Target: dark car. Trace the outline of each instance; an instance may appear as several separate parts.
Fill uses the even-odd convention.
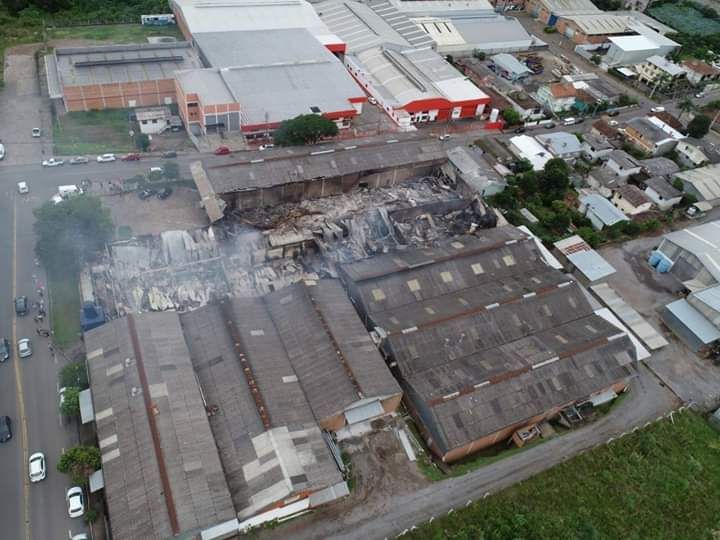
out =
[[[130,153],[123,156],[122,156],[121,160],[124,161],[139,161],[140,159],[140,154],[136,153]]]
[[[138,193],[138,197],[142,200],[145,200],[153,196],[153,195],[157,192],[153,189],[148,188],[143,190]]]
[[[552,122],[545,124],[544,127],[546,129],[552,129],[556,127],[556,124]]]
[[[15,299],[15,311],[18,316],[23,316],[27,314],[28,306],[27,296],[21,296],[16,298]]]
[[[3,362],[9,359],[10,355],[10,349],[9,342],[7,338],[0,338],[0,362]]]
[[[176,158],[177,156],[177,152],[175,151],[167,151],[162,153],[162,158],[167,158],[165,159],[172,158]]]
[[[214,152],[215,155],[227,155],[231,153],[230,148],[226,146],[219,146]]]
[[[172,189],[170,187],[166,187],[161,189],[157,192],[157,198],[161,200],[167,199],[172,193]]]
[[[0,443],[5,443],[12,439],[12,435],[11,420],[8,416],[0,416]]]
[[[619,115],[619,111],[615,110],[608,112],[608,116],[613,117],[617,116]]]
[[[518,127],[513,130],[513,132],[517,134],[523,133],[527,130],[526,129],[525,127]]]

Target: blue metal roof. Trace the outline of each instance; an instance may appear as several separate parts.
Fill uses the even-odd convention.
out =
[[[613,205],[610,201],[598,194],[591,193],[581,198],[581,202],[593,210],[594,213],[605,225],[610,226],[621,221],[625,221],[629,220],[627,216]]]
[[[720,339],[720,331],[698,311],[693,307],[684,299],[680,299],[667,305],[666,308],[680,321],[701,341],[706,345]]]
[[[611,265],[600,255],[594,250],[571,253],[567,256],[568,260],[584,275],[586,276],[589,281],[594,282],[615,273],[616,269]]]

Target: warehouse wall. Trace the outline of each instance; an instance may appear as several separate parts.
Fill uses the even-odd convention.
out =
[[[151,81],[116,83],[74,86],[65,86],[63,90],[63,100],[67,111],[84,111],[114,108],[128,108],[148,106],[165,105],[177,102],[174,78]]]

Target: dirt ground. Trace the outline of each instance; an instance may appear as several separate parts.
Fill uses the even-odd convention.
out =
[[[677,283],[671,276],[660,274],[652,269],[647,263],[650,252],[660,241],[660,236],[633,240],[622,245],[603,248],[598,251],[618,272],[607,281],[627,303],[634,308],[656,329],[667,339],[669,345],[653,353],[645,364],[683,401],[696,403],[705,410],[720,405],[720,367],[714,365],[708,360],[700,358],[691,351],[665,326],[660,317],[660,310],[668,303],[680,297]]]
[[[131,228],[133,235],[157,234],[164,231],[181,229],[186,230],[208,226],[207,216],[204,210],[200,207],[200,197],[195,190],[183,187],[174,188],[172,195],[168,199],[162,200],[152,197],[146,200],[140,200],[135,192],[102,196],[103,205],[110,209],[112,218],[116,227],[127,226]]]
[[[384,430],[343,442],[341,448],[351,455],[354,486],[349,496],[337,503],[327,505],[305,516],[289,521],[277,530],[267,530],[259,531],[257,538],[293,538],[294,531],[304,529],[310,521],[336,520],[340,516],[346,527],[352,528],[352,524],[361,518],[365,518],[369,511],[380,516],[394,504],[397,496],[409,494],[429,485],[430,481],[425,478],[413,462],[409,461],[393,429],[389,427]]]

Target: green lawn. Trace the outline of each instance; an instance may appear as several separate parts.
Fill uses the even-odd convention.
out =
[[[83,39],[119,43],[145,43],[147,37],[164,36],[174,37],[179,40],[184,39],[176,25],[164,27],[146,27],[139,24],[129,24],[86,26],[60,27],[48,29],[48,39]]]
[[[111,109],[99,111],[77,112],[71,112],[56,118],[53,127],[54,151],[55,155],[63,156],[112,152],[129,152],[135,149],[133,141],[129,136],[129,132],[132,126],[128,119],[128,111],[121,109]]]
[[[407,536],[416,539],[481,539],[485,540],[538,539],[640,539],[696,540],[717,538],[720,531],[720,437],[697,413],[674,413],[674,423],[665,419],[647,428],[586,453],[506,490],[419,528]]]
[[[71,345],[79,339],[80,325],[80,308],[79,285],[76,276],[66,276],[51,274],[47,277],[50,295],[50,303],[52,328],[54,333],[53,339],[57,346],[64,347]]]

